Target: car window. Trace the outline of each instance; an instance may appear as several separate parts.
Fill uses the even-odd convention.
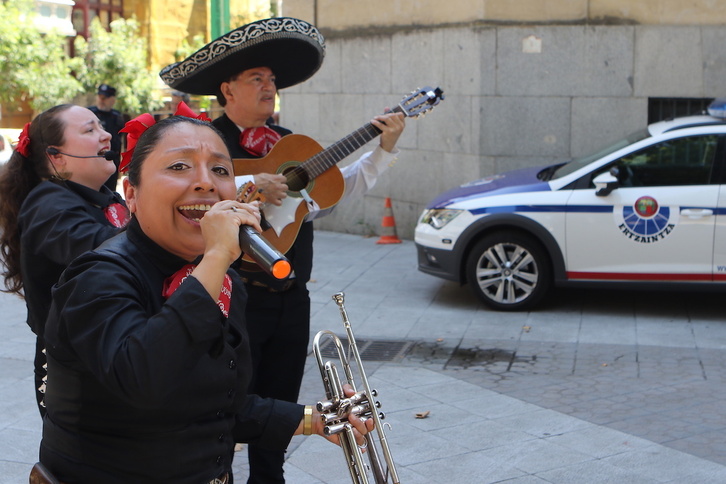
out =
[[[710,183],[720,134],[691,136],[664,141],[627,155],[592,174],[589,187],[593,187],[592,178],[615,167],[614,173],[617,177],[621,187],[687,186],[692,185],[706,185]]]
[[[576,171],[586,166],[592,162],[597,160],[639,141],[648,138],[650,134],[647,129],[642,129],[622,139],[610,144],[591,154],[586,156],[574,159],[558,168],[552,175],[552,179],[560,178]]]

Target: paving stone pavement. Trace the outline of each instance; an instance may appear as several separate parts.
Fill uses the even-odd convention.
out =
[[[340,313],[331,298],[335,292],[345,291],[345,303],[357,340],[408,344],[405,354],[387,361],[364,361],[370,382],[377,387],[391,429],[386,432],[403,483],[721,483],[726,482],[725,393],[726,324],[722,315],[722,293],[704,293],[571,290],[557,290],[542,309],[527,313],[497,313],[484,308],[465,287],[418,273],[413,242],[380,246],[374,238],[318,231],[315,244],[315,266],[310,287],[313,304],[311,336],[323,328],[344,334]],[[11,296],[0,295],[2,337],[0,352],[0,484],[27,482],[27,471],[36,458],[41,426],[32,394],[33,339],[24,322],[25,307]],[[349,483],[341,450],[319,438],[294,437],[287,457],[286,474],[290,483]],[[313,403],[323,396],[323,388],[316,363],[309,357],[300,402]],[[235,476],[243,483],[246,475],[245,450],[235,457]],[[416,419],[415,413],[430,411],[428,418]]]

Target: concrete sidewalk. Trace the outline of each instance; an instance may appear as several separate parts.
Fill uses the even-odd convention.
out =
[[[586,421],[545,407],[571,408],[553,403],[548,386],[580,377],[616,387],[628,385],[617,363],[607,358],[612,375],[592,377],[584,363],[594,346],[607,355],[612,348],[619,355],[624,345],[655,346],[665,347],[665,353],[678,360],[680,348],[692,352],[691,345],[679,330],[679,319],[687,320],[702,353],[709,344],[715,351],[726,347],[726,331],[718,305],[700,304],[711,296],[695,295],[684,306],[661,306],[668,294],[635,294],[628,297],[616,291],[599,294],[607,301],[599,304],[597,292],[569,292],[540,313],[493,313],[481,305],[467,289],[417,272],[415,246],[409,241],[394,245],[376,245],[376,239],[322,232],[316,234],[316,258],[311,291],[314,303],[313,330],[330,329],[343,336],[342,320],[331,295],[339,290],[346,293],[346,306],[356,339],[415,341],[418,345],[399,362],[364,362],[371,385],[377,388],[391,429],[386,432],[402,483],[554,483],[559,484],[632,483],[726,483],[726,466],[590,421],[618,420],[592,411]],[[286,468],[290,483],[349,483],[340,450],[332,448],[320,439],[298,439],[302,442],[291,453]],[[643,367],[633,384],[645,392],[630,396],[642,406],[662,406],[662,402],[646,399],[654,381],[663,379],[659,372]],[[314,401],[324,391],[317,367],[310,361],[301,402]],[[534,344],[541,361],[513,357],[501,362],[482,350],[486,348],[515,349],[523,355]],[[690,368],[684,369],[665,358],[662,367],[672,381],[693,380]],[[528,402],[485,388],[490,387],[517,394],[518,377],[522,386],[536,388]],[[570,370],[568,345],[578,343],[581,371]],[[467,364],[457,364],[453,361],[459,352],[472,358]],[[639,341],[631,342],[631,324],[642,332]],[[427,419],[415,419],[416,412],[430,411]],[[478,364],[476,355],[461,349],[482,349]],[[563,378],[556,378],[559,366],[567,367]],[[713,373],[724,367],[713,361],[715,368],[705,367]],[[573,296],[585,300],[574,304],[567,300]],[[601,371],[604,364],[597,360],[594,371]],[[679,396],[686,402],[692,396],[685,392]],[[616,298],[620,304],[607,303],[608,297]],[[623,405],[611,401],[614,412]],[[724,421],[712,424],[714,428],[722,428]],[[639,434],[649,434],[635,424]],[[613,315],[606,309],[619,306]],[[577,336],[570,328],[578,326]]]
[[[414,243],[378,245],[375,238],[316,231],[314,272],[310,287],[313,302],[312,335],[323,328],[344,335],[340,312],[330,296],[339,291],[345,292],[345,305],[358,342],[404,343],[404,350],[390,357],[364,361],[370,383],[376,388],[390,427],[386,432],[402,483],[591,483],[725,483],[726,473],[723,430],[726,422],[719,403],[725,397],[722,373],[726,333],[718,305],[712,297],[612,292],[566,292],[537,313],[492,313],[475,300],[467,289],[417,272]],[[0,343],[0,484],[27,482],[28,471],[36,458],[41,426],[32,391],[32,361],[34,338],[25,324],[24,304],[16,298],[0,294],[2,339]],[[319,437],[294,437],[285,467],[289,483],[350,483],[341,450]],[[300,403],[315,403],[325,394],[316,363],[309,357]],[[244,449],[234,458],[237,483],[245,481],[246,457]],[[426,419],[415,418],[418,412],[430,412]]]

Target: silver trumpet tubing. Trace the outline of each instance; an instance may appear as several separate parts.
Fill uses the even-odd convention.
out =
[[[381,407],[380,401],[373,400],[378,393],[370,387],[344,305],[344,292],[333,294],[333,299],[339,307],[348,340],[347,351],[339,338],[332,331],[324,330],[317,333],[313,342],[313,351],[319,367],[325,388],[327,401],[318,402],[317,407],[325,426],[324,431],[326,435],[339,435],[340,443],[345,455],[347,465],[353,482],[365,484],[372,482],[379,484],[390,483],[396,484],[400,483],[386,438],[382,421],[386,416],[377,410]],[[359,448],[354,437],[353,428],[346,417],[351,413],[364,420],[373,419],[375,429],[365,435],[366,443]],[[345,374],[345,381],[341,380],[334,362],[322,360],[321,341],[325,338],[331,339],[337,350],[338,359]],[[351,354],[355,361],[362,386],[360,392],[356,387],[354,375],[350,363]],[[354,396],[346,397],[343,391],[344,383],[350,384],[355,392]],[[361,448],[366,449],[367,463]],[[373,480],[368,479],[372,474]]]

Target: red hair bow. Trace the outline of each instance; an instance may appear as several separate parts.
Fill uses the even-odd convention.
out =
[[[27,158],[29,157],[29,147],[30,143],[29,132],[31,122],[26,123],[19,136],[18,142],[16,146],[16,150],[22,155]]]
[[[136,144],[143,133],[156,122],[153,116],[149,113],[145,113],[133,119],[126,123],[124,128],[119,131],[127,134],[126,143],[127,141],[127,150],[122,155],[122,160],[119,166],[119,172],[124,173],[128,170],[128,166],[133,155]],[[203,121],[212,122],[205,112],[198,115],[182,101],[178,105],[174,116],[183,116],[198,119]]]

